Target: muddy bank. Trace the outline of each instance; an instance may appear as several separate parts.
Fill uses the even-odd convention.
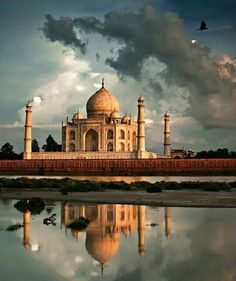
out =
[[[144,191],[119,191],[109,190],[101,192],[86,192],[82,193],[80,192],[68,193],[67,195],[63,195],[60,191],[52,189],[35,189],[33,190],[20,188],[22,189],[0,189],[0,199],[17,199],[39,197],[45,200],[56,201],[74,201],[92,204],[132,204],[156,206],[183,207],[225,207],[236,208],[236,190],[234,189],[230,192],[211,192],[195,190],[181,190],[175,191],[167,190],[160,193],[147,193]]]

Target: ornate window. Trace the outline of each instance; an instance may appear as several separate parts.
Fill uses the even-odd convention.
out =
[[[107,139],[113,139],[113,131],[111,130],[110,129],[107,133]]]
[[[130,140],[130,131],[128,131],[128,140]]]

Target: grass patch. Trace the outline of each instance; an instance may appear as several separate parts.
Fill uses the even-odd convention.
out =
[[[15,224],[8,226],[6,230],[12,232],[17,230],[23,227],[23,225],[18,223],[19,224]]]
[[[76,180],[68,178],[60,179],[32,179],[24,177],[14,179],[4,178],[0,178],[0,188],[14,188],[35,189],[39,189],[60,190],[62,194],[66,195],[71,192],[102,192],[106,190],[136,191],[137,190],[151,192],[161,192],[164,190],[180,190],[184,189],[191,190],[219,191],[229,191],[233,188],[236,188],[236,181],[228,183],[224,182],[210,182],[188,181],[178,183],[174,181],[170,182],[160,181],[161,182],[152,183],[145,181],[136,181],[129,183],[124,182],[126,181],[116,181],[108,182],[100,181],[80,180]]]

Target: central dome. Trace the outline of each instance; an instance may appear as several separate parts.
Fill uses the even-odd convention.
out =
[[[105,114],[109,116],[110,116],[111,113],[115,111],[119,112],[119,102],[116,97],[115,97],[107,90],[106,90],[103,85],[102,88],[98,90],[95,94],[90,97],[87,103],[86,107],[87,111],[87,115],[88,117],[96,115]]]
[[[119,236],[120,238],[119,233],[113,233],[112,235],[108,235],[108,234],[104,235],[100,233],[101,229],[98,229],[94,231],[88,231],[86,237],[86,242],[85,242],[88,253],[97,261],[101,264],[105,264],[108,261],[114,256],[115,256],[119,248],[120,243]]]

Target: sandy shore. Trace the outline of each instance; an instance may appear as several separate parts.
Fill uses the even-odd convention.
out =
[[[16,189],[0,189],[0,199],[18,199],[35,197],[39,197],[45,200],[62,201],[74,201],[86,203],[115,204],[133,204],[159,206],[180,207],[227,207],[236,208],[236,192],[235,188],[232,192],[217,192],[195,191],[189,190],[169,191],[165,191],[161,193],[147,193],[143,191],[113,191],[97,192],[75,193],[69,193],[68,195],[64,195],[60,192],[55,190],[41,189],[36,190]]]

